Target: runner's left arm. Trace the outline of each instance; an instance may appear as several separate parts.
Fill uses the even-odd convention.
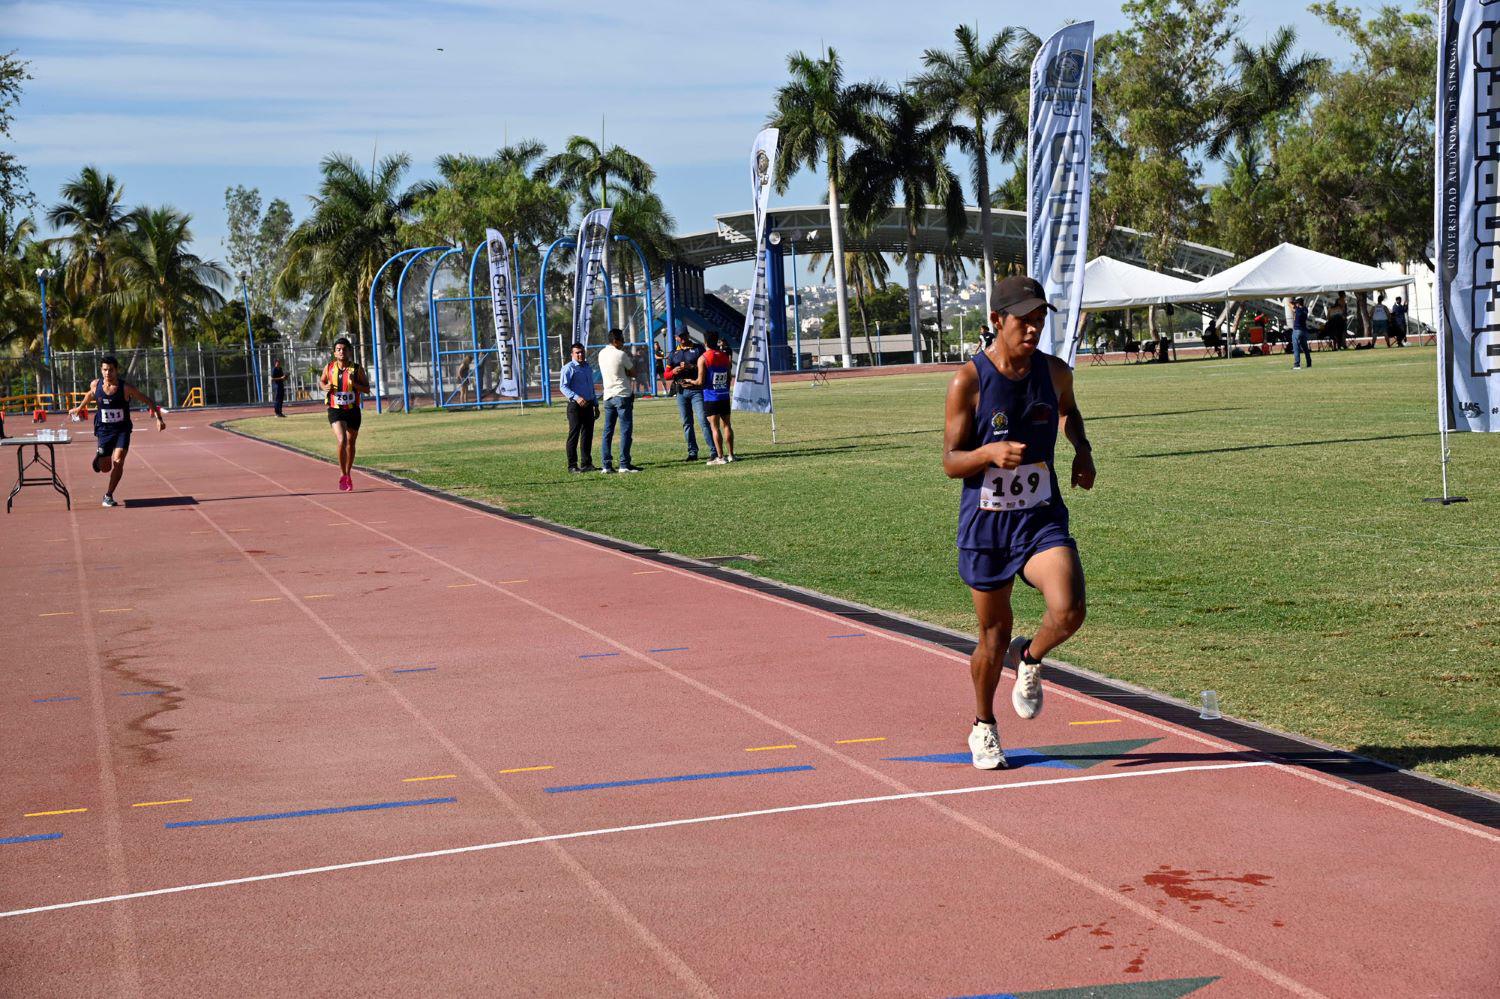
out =
[[[125,388],[127,396],[143,403],[156,419],[159,432],[165,430],[166,426],[163,414],[163,409],[156,404],[150,397],[132,385],[127,384]]]
[[[1073,486],[1089,490],[1094,484],[1096,474],[1091,445],[1086,436],[1083,417],[1078,407],[1074,392],[1073,373],[1066,363],[1055,358],[1051,361],[1053,372],[1053,378],[1057,393],[1062,431],[1074,448],[1075,453],[1072,467],[1071,482]]]

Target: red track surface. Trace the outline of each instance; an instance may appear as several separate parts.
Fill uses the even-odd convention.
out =
[[[0,995],[967,995],[1135,984],[1131,996],[1494,996],[1500,836],[1438,812],[1253,757],[1223,743],[1054,687],[1041,718],[1001,723],[1007,747],[1074,745],[1074,769],[1033,765],[998,773],[894,758],[965,750],[967,666],[951,653],[894,635],[853,627],[844,619],[360,477],[357,493],[338,494],[331,466],[214,430],[197,414],[174,416],[169,434],[137,433],[122,499],[194,498],[193,504],[101,509],[86,446],[61,449],[76,505],[69,515],[49,490],[24,490],[4,527],[0,596],[8,618],[0,712],[0,839],[62,833],[62,838],[0,844]],[[171,823],[435,798],[453,802],[177,829]],[[784,767],[791,772],[553,793],[547,787]],[[479,846],[487,848],[345,868],[338,865]]]

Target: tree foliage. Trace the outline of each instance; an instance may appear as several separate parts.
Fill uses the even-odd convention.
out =
[[[14,108],[19,102],[23,82],[31,78],[27,62],[18,58],[13,50],[0,55],[0,140],[10,140],[10,127],[14,117]],[[29,208],[35,200],[27,188],[27,171],[14,154],[0,147],[0,212],[14,216],[20,209]]]

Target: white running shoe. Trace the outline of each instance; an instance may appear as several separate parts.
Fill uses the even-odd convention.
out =
[[[1019,635],[1010,642],[1002,666],[1014,669],[1017,677],[1012,693],[1013,708],[1022,719],[1030,719],[1036,717],[1042,709],[1044,696],[1040,678],[1041,664],[1032,665],[1024,662],[1022,656],[1029,643],[1029,637]]]
[[[717,457],[707,461],[705,464],[708,466],[715,466],[722,465],[727,463],[726,459]]]
[[[101,506],[107,508],[117,507],[117,503],[111,494],[104,494],[102,501]]]
[[[1008,765],[1000,744],[996,723],[976,723],[971,731],[968,741],[971,752],[973,766],[977,769],[986,770],[1006,769]]]

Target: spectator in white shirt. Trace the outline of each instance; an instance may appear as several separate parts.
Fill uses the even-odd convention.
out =
[[[616,328],[609,331],[607,345],[600,350],[597,359],[603,382],[604,428],[602,442],[602,472],[607,475],[616,473],[612,456],[612,443],[617,421],[620,429],[620,461],[618,472],[631,473],[642,470],[631,462],[630,456],[633,430],[633,403],[632,380],[636,366],[635,360],[624,350],[623,332]]]

